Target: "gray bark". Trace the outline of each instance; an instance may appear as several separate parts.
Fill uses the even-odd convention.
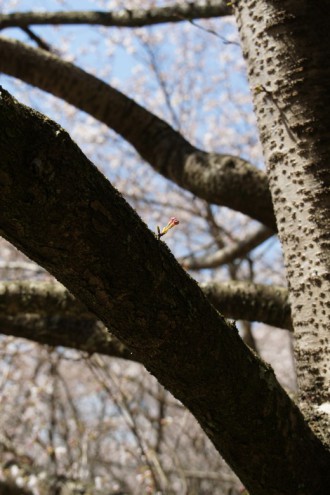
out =
[[[313,2],[297,0],[279,2],[272,0],[255,1],[235,2],[235,8],[251,86],[254,90],[254,101],[268,173],[279,233],[285,259],[294,327],[296,363],[302,405],[316,431],[321,435],[330,431],[329,415],[322,412],[330,400],[330,341],[329,336],[330,320],[329,316],[330,300],[330,142],[329,138],[330,120],[330,3],[318,1]]]
[[[280,328],[292,330],[291,313],[287,290],[281,287],[268,286],[254,283],[229,281],[220,283],[215,282],[211,282],[201,285],[203,292],[216,308],[223,313],[226,317],[239,320],[256,321],[265,323]]]

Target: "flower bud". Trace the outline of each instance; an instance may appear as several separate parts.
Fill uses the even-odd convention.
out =
[[[174,226],[179,224],[179,220],[175,217],[171,217],[171,218],[168,224],[162,229],[161,234],[162,235],[166,234],[168,231],[169,230],[174,227]]]

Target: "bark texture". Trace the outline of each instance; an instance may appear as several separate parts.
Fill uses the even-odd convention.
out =
[[[89,355],[96,353],[108,356],[114,358],[132,360],[132,353],[117,339],[113,337],[101,322],[91,315],[87,316],[76,317],[64,315],[59,315],[39,316],[35,314],[31,315],[19,314],[15,316],[0,316],[0,320],[1,334],[27,339],[37,343],[54,347],[60,346],[74,349],[85,352]]]
[[[330,3],[321,1],[293,0],[280,2],[273,0],[235,2],[236,15],[238,22],[251,85],[255,90],[255,106],[268,172],[280,239],[283,247],[289,286],[295,337],[295,348],[298,378],[301,395],[301,402],[313,425],[320,435],[326,435],[329,430],[329,417],[321,412],[330,401],[330,316],[330,142],[329,138],[330,120]]]
[[[108,329],[78,300],[71,295],[61,284],[45,282],[5,282],[0,285],[0,330],[2,334],[16,336],[52,346],[64,346],[87,352],[89,354],[98,353],[122,359],[132,359],[132,355],[128,348],[110,333]]]
[[[246,347],[235,329],[208,302],[196,283],[182,270],[163,242],[158,241],[124,200],[70,139],[66,132],[50,120],[20,105],[2,90],[0,96],[0,124],[3,131],[0,136],[1,163],[0,176],[0,222],[2,235],[54,275],[113,331],[158,380],[191,410],[209,437],[253,495],[328,494],[330,489],[330,453],[312,432],[298,409],[279,385],[272,370]]]
[[[114,357],[132,360],[132,355],[128,348],[114,337],[98,319],[95,315],[90,312],[60,284],[44,282],[5,282],[0,285],[0,333],[27,339],[52,346],[64,346],[84,351],[90,354],[98,353]],[[245,283],[209,283],[202,286],[203,292],[216,308],[222,311],[225,316],[230,318],[260,321],[283,328],[291,329],[290,310],[286,290],[279,287],[275,288]]]
[[[57,96],[88,113],[114,130],[132,145],[136,150],[156,171],[177,184],[211,203],[223,205],[246,214],[263,223],[275,231],[276,226],[267,179],[265,174],[241,158],[225,154],[207,153],[192,146],[182,135],[156,116],[123,94],[100,80],[69,63],[61,60],[57,57],[42,50],[30,48],[21,43],[0,37],[0,70]]]
[[[210,282],[202,285],[202,290],[215,307],[227,317],[234,319],[263,322],[269,325],[285,329],[292,330],[291,313],[287,290],[281,287],[268,286],[239,281],[240,282],[231,281],[226,283]]]
[[[171,6],[163,7],[155,7],[147,10],[141,9],[128,9],[111,12],[106,11],[102,12],[86,11],[56,12],[30,12],[7,14],[0,15],[0,29],[8,27],[27,27],[31,25],[44,25],[48,24],[55,25],[82,24],[86,24],[123,27],[138,27],[170,22],[175,23],[198,18],[210,18],[230,15],[233,11],[226,0],[208,0],[208,3],[192,2],[177,3]]]

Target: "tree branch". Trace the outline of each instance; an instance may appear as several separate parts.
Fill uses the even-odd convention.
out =
[[[88,113],[114,130],[133,146],[136,150],[156,171],[177,184],[211,203],[222,205],[241,212],[263,223],[276,232],[276,227],[271,199],[266,175],[243,159],[229,155],[204,152],[194,147],[180,134],[163,121],[120,92],[95,77],[47,52],[29,47],[19,42],[0,37],[0,70],[57,96]]]
[[[219,311],[227,317],[232,319],[262,322],[280,328],[287,329],[292,331],[291,312],[286,288],[269,286],[240,281],[231,281],[229,282],[210,282],[201,284],[201,288],[206,296]]]
[[[180,258],[180,262],[186,269],[193,270],[198,270],[208,268],[215,268],[231,262],[238,258],[242,258],[265,241],[274,235],[274,232],[268,228],[262,227],[248,236],[244,239],[233,246],[231,245],[217,251],[213,254],[202,256],[198,258],[192,256]]]
[[[45,282],[25,282],[1,282],[0,287],[0,323],[1,333],[27,339],[52,346],[64,346],[84,351],[90,354],[95,353],[131,360],[133,356],[126,347],[109,333],[105,326],[60,284]],[[290,307],[286,289],[278,287],[270,287],[242,282],[214,283],[210,282],[201,286],[204,293],[216,308],[225,316],[229,318],[256,321],[260,321],[270,325],[291,330]]]
[[[266,485],[269,495],[292,495],[302,486],[311,486],[311,480],[329,479],[330,454],[309,428],[301,413],[277,382],[273,370],[250,351],[241,340],[236,329],[225,321],[207,300],[196,284],[178,264],[163,242],[157,240],[127,203],[71,140],[65,131],[49,119],[21,105],[2,89],[0,96],[0,124],[4,132],[0,134],[1,167],[0,172],[0,222],[2,235],[50,272],[104,322],[161,383],[192,411],[211,440],[250,491],[257,495],[263,495]]]
[[[0,29],[11,27],[27,27],[31,25],[66,25],[71,24],[80,25],[84,24],[123,27],[140,27],[153,25],[163,23],[175,23],[195,19],[205,19],[230,15],[232,14],[232,9],[225,0],[210,0],[206,3],[190,2],[178,3],[171,6],[163,7],[155,7],[147,10],[141,9],[126,9],[115,12],[102,12],[82,11],[60,12],[30,12],[6,14],[0,15]]]
[[[103,324],[91,313],[60,284],[45,282],[2,282],[0,286],[0,323],[1,333],[31,340],[43,344],[70,347],[90,353],[98,353],[124,359],[132,359],[131,353],[120,341],[110,334]]]
[[[75,349],[86,352],[89,354],[97,353],[120,359],[133,360],[131,352],[119,341],[109,333],[109,331],[95,318],[84,316],[79,317],[61,316],[57,316],[41,317],[37,315],[18,315],[11,317],[0,315],[1,334],[13,336],[30,340],[38,343],[55,347],[59,346]]]
[[[36,43],[39,48],[48,51],[52,52],[51,46],[43,40],[40,36],[36,35],[36,33],[27,26],[28,27],[22,27],[22,30]]]

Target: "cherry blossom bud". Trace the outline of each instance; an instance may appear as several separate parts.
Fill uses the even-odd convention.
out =
[[[166,226],[160,231],[159,227],[157,227],[157,235],[158,239],[159,239],[169,231],[170,229],[179,224],[179,220],[175,217],[171,217],[170,220]]]
[[[175,217],[171,217],[171,218],[168,224],[162,229],[161,234],[162,235],[166,234],[170,229],[179,224],[179,220]]]

